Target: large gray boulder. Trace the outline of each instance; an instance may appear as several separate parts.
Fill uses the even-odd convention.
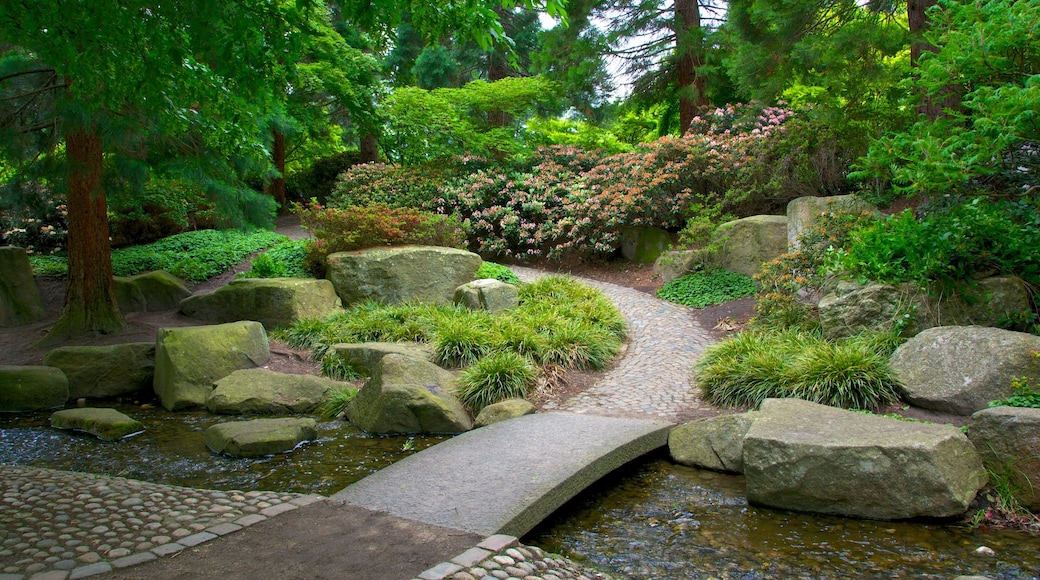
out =
[[[703,264],[705,257],[703,250],[672,250],[664,253],[655,260],[653,268],[655,273],[658,274],[662,281],[665,283],[683,276],[695,270],[698,264]]]
[[[312,418],[276,418],[224,423],[209,427],[205,433],[205,443],[213,452],[231,456],[249,458],[284,453],[292,450],[304,441],[317,439],[316,422]]]
[[[454,395],[454,376],[449,372],[429,362],[396,354],[389,354],[384,356],[370,378],[347,406],[346,413],[348,420],[358,427],[371,433],[456,433],[470,430],[474,425],[465,408]]]
[[[413,301],[451,305],[456,288],[473,279],[482,262],[479,256],[467,251],[449,248],[425,246],[407,246],[388,248],[375,248],[350,252],[335,253],[328,256],[328,276],[345,306],[370,300],[388,304]]]
[[[1008,477],[1015,497],[1022,505],[1034,513],[1040,512],[1040,409],[1000,406],[979,411],[973,414],[968,426],[968,435],[989,470]]]
[[[757,413],[745,413],[702,419],[674,427],[669,434],[668,445],[670,454],[674,461],[680,464],[722,472],[743,473],[743,451],[744,439]]]
[[[514,398],[494,403],[483,408],[478,414],[474,421],[474,427],[484,427],[492,424],[527,415],[536,413],[537,410],[534,404],[524,399]]]
[[[335,344],[330,347],[330,352],[347,362],[357,371],[366,374],[371,375],[383,357],[389,354],[395,354],[422,360],[433,363],[436,352],[432,346],[422,343],[402,343],[368,342],[366,343],[343,343]]]
[[[74,346],[55,348],[44,356],[44,365],[61,369],[68,378],[70,398],[106,398],[132,394],[150,388],[153,383],[156,345],[153,341],[102,346]]]
[[[909,283],[894,285],[871,282],[864,284],[851,281],[839,281],[832,290],[819,301],[818,307],[823,332],[829,338],[835,339],[849,336],[868,330],[890,330],[898,328],[904,336],[912,336],[928,328],[958,325],[997,326],[1008,313],[1029,312],[1030,305],[1028,292],[1021,280],[1010,276],[994,276],[977,281],[975,286],[961,288],[957,294],[926,288]]]
[[[0,326],[7,327],[24,325],[40,319],[46,314],[26,251],[22,248],[10,246],[0,247]]]
[[[886,520],[919,517],[950,517],[964,513],[977,493],[987,481],[980,457],[960,429],[951,426],[917,423],[861,414],[794,399],[766,399],[744,440],[743,463],[749,501],[755,504],[784,509]]]
[[[621,229],[621,253],[624,258],[630,261],[645,264],[654,263],[664,252],[668,251],[673,242],[672,234],[663,229],[651,227],[627,227]]]
[[[177,308],[181,301],[192,294],[180,279],[167,272],[159,270],[128,277],[114,277],[114,290],[120,310],[124,314],[136,312],[151,312],[168,310]]]
[[[889,359],[890,367],[902,385],[904,398],[913,405],[927,409],[961,415],[969,415],[988,406],[990,401],[1004,398],[1012,394],[1011,381],[1013,377],[1024,377],[1034,384],[1040,380],[1040,362],[1033,353],[1040,351],[1040,337],[1028,334],[992,328],[951,326],[927,329],[900,346]]]
[[[108,408],[88,408],[66,409],[53,413],[51,417],[51,425],[56,428],[82,431],[90,434],[102,440],[113,441],[145,431],[144,424],[114,409]]]
[[[453,300],[457,304],[463,305],[470,310],[485,310],[492,313],[499,313],[514,309],[519,306],[519,295],[517,287],[494,279],[481,279],[464,284],[456,289]]]
[[[714,261],[722,268],[749,276],[756,274],[760,271],[763,264],[779,257],[787,251],[787,216],[760,215],[740,219],[722,224],[718,227],[713,235],[711,245],[720,247]]]
[[[803,197],[792,200],[788,203],[786,214],[788,219],[787,224],[787,236],[789,249],[793,250],[799,248],[800,244],[798,238],[804,229],[818,222],[821,215],[825,213],[841,211],[878,213],[877,208],[853,195],[844,195],[840,196],[820,197]]]
[[[342,383],[323,377],[280,373],[261,368],[236,370],[215,382],[215,387],[207,398],[205,403],[208,410],[214,413],[227,414],[296,414],[312,412],[336,388],[341,387]]]
[[[270,354],[268,339],[261,324],[254,321],[243,321],[209,326],[159,329],[156,342],[156,363],[153,385],[163,407],[170,411],[204,406],[215,381],[228,375],[236,370],[261,366],[269,360]]]
[[[324,280],[293,278],[272,278],[268,279],[247,279],[235,280],[211,293],[188,297],[180,303],[181,312],[190,317],[211,322],[231,322],[241,320],[256,320],[269,330],[290,325],[304,318],[322,318],[341,310],[342,303],[330,281]]]
[[[17,412],[47,409],[63,406],[69,399],[68,379],[60,369],[47,366],[16,366],[0,365],[0,412]]]

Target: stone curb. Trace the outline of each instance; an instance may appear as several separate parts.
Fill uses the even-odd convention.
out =
[[[508,580],[512,579],[535,580],[561,580],[565,578],[576,578],[592,580],[622,580],[617,576],[611,576],[590,570],[562,557],[549,554],[538,548],[520,544],[518,538],[506,535],[493,535],[448,561],[440,563],[420,573],[414,580]]]

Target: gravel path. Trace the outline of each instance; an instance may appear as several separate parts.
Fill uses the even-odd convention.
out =
[[[701,401],[698,390],[691,385],[691,369],[706,347],[713,342],[708,332],[694,320],[688,308],[652,297],[642,292],[622,286],[581,278],[582,282],[598,288],[615,303],[626,318],[629,332],[627,351],[616,366],[599,379],[593,387],[562,403],[556,408],[572,412],[624,417],[662,419],[674,422],[679,418],[709,407]],[[546,273],[534,269],[511,266],[521,280],[530,281]]]

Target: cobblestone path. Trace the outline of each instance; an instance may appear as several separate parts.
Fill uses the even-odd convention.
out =
[[[692,368],[706,347],[713,343],[709,333],[694,320],[688,308],[653,297],[639,291],[618,285],[580,278],[582,282],[597,288],[610,298],[624,315],[629,328],[629,340],[626,352],[615,367],[610,370],[591,388],[568,400],[555,408],[572,412],[624,417],[662,419],[674,422],[678,417],[709,406],[701,401],[699,391],[690,385]],[[534,269],[511,266],[521,280],[530,281],[546,273]]]

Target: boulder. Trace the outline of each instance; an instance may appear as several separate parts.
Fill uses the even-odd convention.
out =
[[[764,263],[774,260],[787,251],[787,216],[760,215],[740,219],[722,224],[718,227],[713,235],[711,244],[719,247],[716,259],[718,266],[724,269],[751,276],[759,272]]]
[[[36,321],[45,316],[45,309],[35,280],[27,253],[23,248],[8,246],[0,248],[0,326],[7,327],[19,326]]]
[[[927,329],[900,346],[889,359],[890,367],[902,385],[904,398],[913,405],[927,409],[961,415],[969,415],[988,406],[990,401],[1004,398],[1012,394],[1011,381],[1013,377],[1024,377],[1034,384],[1040,381],[1040,360],[1032,353],[1040,351],[1040,337],[1028,334],[992,328],[951,326]]]
[[[835,339],[850,336],[866,330],[890,330],[897,327],[904,336],[912,336],[928,328],[958,325],[997,326],[1008,313],[1028,312],[1030,308],[1028,291],[1020,279],[1009,276],[994,276],[977,281],[973,287],[961,287],[954,296],[937,288],[922,288],[910,283],[891,285],[874,282],[863,284],[851,281],[839,281],[830,292],[820,300],[818,306],[823,332],[828,338]]]
[[[474,427],[482,427],[510,419],[535,413],[537,409],[532,403],[524,399],[513,398],[515,399],[507,399],[484,407],[478,414],[474,422]]]
[[[454,395],[454,375],[430,362],[395,354],[386,354],[375,368],[372,376],[348,404],[346,414],[349,421],[358,427],[371,433],[456,433],[470,430],[473,424],[465,408]]]
[[[274,419],[262,419],[218,424],[210,427],[205,432],[205,442],[208,448],[214,452],[235,457],[251,458],[284,453],[292,450],[304,441],[317,439],[316,420],[309,418],[276,418]]]
[[[674,427],[669,434],[668,445],[670,454],[673,460],[680,464],[717,471],[732,473],[743,473],[743,449],[744,439],[757,413],[745,413],[698,420]]]
[[[86,432],[102,440],[113,441],[145,431],[144,424],[114,409],[108,408],[88,408],[66,409],[53,413],[51,417],[51,426],[60,429],[70,429]]]
[[[820,197],[803,197],[794,199],[788,203],[786,214],[788,219],[787,226],[787,234],[788,246],[790,250],[796,249],[800,246],[798,238],[804,229],[816,223],[821,215],[825,213],[839,211],[879,213],[877,208],[853,195],[844,195],[840,196]]]
[[[156,345],[153,341],[102,346],[72,346],[56,348],[44,356],[44,365],[61,369],[68,378],[70,398],[105,398],[131,394],[152,387],[154,374]]]
[[[202,406],[213,389],[213,383],[236,370],[260,366],[266,363],[270,357],[269,344],[262,325],[254,320],[208,326],[159,329],[156,341],[156,361],[153,385],[163,407],[170,411]]]
[[[247,279],[235,280],[211,293],[188,297],[180,303],[181,312],[190,317],[201,320],[221,323],[242,320],[254,320],[260,322],[267,330],[291,325],[304,318],[322,318],[341,310],[342,303],[330,281],[296,278],[272,278],[268,279]]]
[[[1040,409],[1001,406],[978,411],[972,415],[968,427],[968,435],[989,471],[1009,477],[1014,496],[1024,507],[1035,513],[1040,513],[1040,436]]]
[[[418,343],[402,343],[369,342],[365,343],[345,343],[335,344],[330,347],[330,351],[352,366],[356,370],[362,373],[370,375],[378,365],[382,358],[388,354],[396,354],[429,362],[433,362],[436,353],[434,348],[428,344]]]
[[[484,310],[494,313],[498,313],[514,309],[519,306],[518,287],[493,279],[480,279],[465,284],[457,288],[454,295],[454,303],[462,305],[471,310]]]
[[[309,413],[319,406],[334,388],[341,387],[342,383],[323,377],[280,373],[261,368],[236,370],[215,382],[215,387],[207,398],[205,403],[208,410],[214,413],[227,414],[292,414]]]
[[[660,276],[661,280],[665,283],[683,276],[694,271],[698,265],[705,261],[705,256],[703,250],[672,250],[661,255],[654,263],[653,270]]]
[[[177,308],[181,301],[192,294],[180,279],[164,271],[159,270],[128,277],[114,277],[114,286],[117,302],[122,313],[163,311]]]
[[[345,306],[369,300],[387,304],[413,301],[452,305],[455,289],[473,279],[482,262],[478,255],[464,250],[426,246],[387,247],[329,254],[327,275]]]
[[[626,227],[621,229],[621,254],[627,260],[643,264],[650,264],[655,262],[663,253],[668,251],[672,244],[672,234],[662,229],[650,227]]]
[[[744,440],[743,464],[749,502],[775,508],[886,520],[919,517],[949,517],[964,514],[977,492],[986,484],[986,475],[979,456],[964,434],[953,426],[916,423],[856,413],[796,399],[766,399]]]
[[[0,365],[0,412],[20,412],[54,408],[65,405],[69,398],[69,385],[67,377],[60,369],[47,366],[16,366]]]

